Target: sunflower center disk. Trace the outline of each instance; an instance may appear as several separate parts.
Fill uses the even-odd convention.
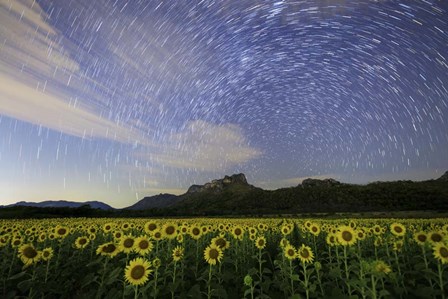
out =
[[[26,257],[31,259],[37,256],[37,254],[38,254],[36,250],[30,247],[27,247],[24,251],[23,253]]]
[[[448,258],[448,249],[444,247],[440,248],[440,252],[439,250],[441,256],[444,258]]]
[[[125,247],[128,248],[132,247],[134,243],[135,242],[131,239],[126,239],[123,244],[124,244]]]
[[[209,255],[211,259],[217,259],[219,257],[219,253],[216,249],[212,249],[211,251],[210,249]]]
[[[351,233],[347,231],[343,231],[345,232],[342,232],[342,236],[343,240],[348,242],[352,240],[352,238],[353,238]]]
[[[143,277],[145,273],[145,268],[143,266],[139,265],[136,265],[131,271],[131,276],[132,278],[137,280]]]

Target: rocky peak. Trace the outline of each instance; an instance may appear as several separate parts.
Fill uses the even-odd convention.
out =
[[[321,180],[319,179],[315,179],[309,178],[302,181],[302,186],[307,187],[321,186],[325,186],[327,187],[341,184],[340,182],[336,180],[331,178]]]
[[[209,191],[217,193],[223,191],[224,189],[234,185],[251,186],[247,182],[247,180],[244,174],[240,173],[241,174],[234,174],[230,176],[226,176],[221,179],[216,179],[203,185],[193,185],[188,189],[187,193],[195,193],[205,191]]]

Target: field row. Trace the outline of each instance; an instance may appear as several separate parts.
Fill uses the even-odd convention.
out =
[[[413,219],[350,219],[344,220],[300,219],[77,219],[30,220],[18,221],[0,220],[0,298],[23,296],[35,298],[331,298],[446,298],[448,275],[446,269],[448,262],[448,225],[446,219],[417,220]]]

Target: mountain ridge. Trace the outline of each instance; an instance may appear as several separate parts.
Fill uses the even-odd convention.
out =
[[[240,173],[213,180],[202,185],[191,185],[184,194],[178,195],[163,193],[151,196],[146,196],[132,205],[121,209],[116,209],[105,203],[98,201],[77,202],[62,200],[56,201],[52,200],[39,202],[29,202],[21,201],[10,205],[0,206],[0,208],[16,207],[21,206],[48,208],[60,207],[75,208],[87,205],[94,209],[114,211],[142,211],[154,209],[161,210],[167,209],[178,214],[187,213],[205,213],[210,212],[219,213],[219,211],[236,212],[240,209],[250,210],[259,208],[264,211],[283,209],[310,209],[314,206],[317,210],[324,209],[325,205],[332,207],[338,206],[337,209],[352,208],[347,202],[359,205],[363,208],[374,207],[373,201],[379,199],[386,205],[407,198],[401,193],[406,193],[412,206],[420,208],[418,201],[434,201],[448,208],[448,171],[438,178],[417,182],[407,180],[376,182],[372,182],[366,185],[360,185],[344,183],[331,178],[321,179],[308,178],[295,186],[270,190],[265,190],[254,186],[248,183],[245,175]],[[359,197],[359,203],[355,202]],[[396,200],[395,197],[403,199]],[[380,203],[376,207],[381,207]]]
[[[34,202],[21,201],[8,205],[0,206],[0,208],[8,207],[21,206],[35,207],[50,208],[66,208],[64,207],[73,208],[78,208],[85,205],[89,205],[92,209],[111,210],[116,209],[105,203],[98,201],[94,201],[78,202],[63,200],[46,200],[48,201]]]

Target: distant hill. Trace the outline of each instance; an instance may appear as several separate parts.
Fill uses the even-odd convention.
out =
[[[180,197],[172,194],[160,194],[154,196],[146,197],[142,199],[133,205],[129,207],[128,207],[124,209],[135,210],[144,210],[154,208],[163,208],[171,206],[176,203],[183,198]]]
[[[235,196],[238,194],[242,194],[257,189],[257,188],[247,183],[247,179],[243,173],[226,176],[224,178],[213,180],[203,185],[191,185],[186,193],[178,196],[171,194],[161,194],[144,198],[131,206],[124,209],[129,210],[142,210],[155,208],[180,207],[188,205],[190,201],[201,200],[201,198],[207,198],[210,196],[216,196],[220,197],[231,194]]]
[[[439,178],[436,180],[439,181],[448,182],[448,171],[446,172]]]
[[[253,186],[248,183],[244,174],[236,174],[212,181],[202,185],[192,185],[186,193],[178,196],[165,194],[143,199],[134,206],[136,210],[141,208],[152,209],[152,213],[176,215],[220,215],[243,214],[260,214],[314,212],[339,212],[421,210],[448,210],[448,171],[441,178],[421,182],[405,181],[383,182],[376,182],[365,185],[358,185],[342,183],[333,179],[306,179],[300,184],[294,187],[271,190],[265,190]],[[167,199],[166,204],[160,202]]]
[[[114,208],[102,202],[97,201],[77,202],[61,200],[55,201],[30,202],[21,201],[11,205],[1,206],[2,207],[26,206],[30,207],[53,208],[78,208],[82,206],[89,205],[93,209],[109,210],[113,210]]]
[[[138,217],[161,216],[201,216],[224,215],[259,215],[313,213],[366,212],[420,211],[424,210],[437,211],[448,211],[448,171],[439,178],[420,182],[407,181],[375,182],[364,185],[347,184],[331,179],[307,179],[297,186],[272,190],[263,190],[248,183],[244,174],[235,174],[200,185],[193,185],[183,195],[163,194],[146,197],[129,207],[122,209],[114,209],[104,203],[92,201],[88,202],[48,201],[39,203],[21,202],[0,209],[0,217],[18,218],[35,217],[60,217],[67,214],[71,217],[91,216],[102,217]],[[83,209],[86,205],[90,205],[91,209]]]

